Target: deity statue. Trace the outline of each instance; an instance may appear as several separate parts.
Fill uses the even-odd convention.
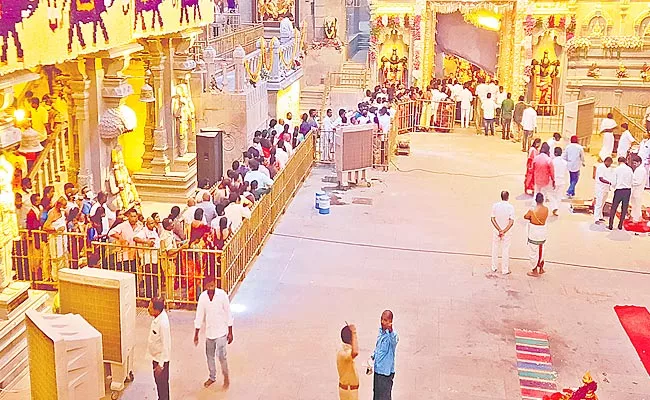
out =
[[[603,35],[604,27],[603,27],[601,22],[601,18],[594,18],[593,22],[592,23],[590,32],[590,36],[599,37]]]
[[[629,75],[625,66],[622,62],[620,62],[616,73],[617,77],[617,78],[621,79],[622,78],[627,78]]]
[[[647,63],[644,63],[641,70],[640,74],[641,80],[642,78],[643,82],[649,82],[650,80],[650,65],[649,67]]]
[[[557,98],[557,77],[559,73],[560,60],[551,61],[549,57],[548,51],[544,51],[544,54],[541,60],[532,59],[532,63],[534,73],[537,72],[537,79],[535,83],[537,89],[536,98],[536,102],[541,105],[554,103]]]
[[[125,210],[135,206],[139,208],[140,200],[137,190],[125,165],[122,151],[119,149],[113,149],[111,154],[112,162],[112,173],[109,178],[110,193],[116,196],[117,206],[120,209]]]
[[[588,70],[587,75],[588,77],[592,77],[596,79],[600,78],[601,74],[600,70],[596,63],[594,61]]]
[[[262,21],[278,21],[283,18],[285,14],[289,12],[293,12],[294,8],[295,0],[257,0],[258,19]]]
[[[324,29],[325,37],[328,39],[335,39],[337,36],[337,18],[331,17],[326,17],[324,21]]]
[[[549,396],[545,395],[542,400],[597,400],[597,397],[595,393],[597,389],[597,384],[591,376],[590,372],[586,372],[582,379],[582,386],[575,390],[569,389],[565,389],[561,392],[557,392]]]
[[[400,58],[397,53],[397,48],[393,48],[392,53],[390,57],[383,56],[381,59],[381,66],[380,71],[382,82],[398,83],[396,82],[406,83],[408,58],[405,56]]]
[[[175,94],[172,100],[172,109],[175,121],[175,130],[178,141],[178,156],[182,157],[187,153],[189,136],[195,134],[195,109],[190,94],[188,85],[185,83],[180,83],[175,88]]]

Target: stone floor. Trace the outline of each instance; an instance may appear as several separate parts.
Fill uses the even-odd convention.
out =
[[[648,247],[649,239],[592,225],[592,216],[569,213],[565,203],[559,217],[549,220],[548,273],[537,279],[527,277],[524,214],[531,198],[522,194],[525,157],[516,144],[466,133],[412,135],[412,156],[398,157],[390,172],[371,172],[372,186],[334,193],[340,198],[327,217],[314,211],[314,192],[333,185],[322,180],[335,174],[329,167],[316,167],[298,194],[233,299],[235,314],[234,342],[228,349],[233,384],[226,393],[216,386],[204,390],[200,384],[208,377],[203,350],[192,345],[192,312],[172,311],[173,357],[171,368],[172,399],[290,399],[321,400],[338,398],[335,353],[340,344],[339,331],[346,321],[358,325],[361,353],[357,362],[358,370],[372,352],[382,310],[390,307],[395,314],[394,327],[399,334],[394,399],[451,399],[475,400],[520,399],[515,359],[514,328],[540,330],[549,334],[552,356],[560,387],[575,386],[589,369],[599,385],[599,399],[634,400],[650,399],[650,380],[614,312],[614,305],[650,305]],[[517,213],[512,249],[511,276],[505,277],[488,275],[491,238],[490,209],[502,190],[509,190]],[[138,317],[135,381],[124,392],[122,398],[132,400],[156,399],[150,363],[144,356],[149,317],[142,311]],[[578,196],[592,196],[593,180],[588,166],[578,186]],[[360,399],[371,399],[372,377],[361,375]],[[26,399],[24,391],[5,399]]]

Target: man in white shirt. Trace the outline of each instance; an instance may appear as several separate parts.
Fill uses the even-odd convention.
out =
[[[495,102],[497,105],[495,120],[496,125],[501,125],[501,109],[503,101],[507,98],[507,94],[504,90],[504,86],[499,86],[497,92],[493,95],[494,97]]]
[[[650,130],[649,130],[645,139],[642,140],[639,146],[638,154],[641,158],[642,160],[642,164],[646,169],[650,168]]]
[[[569,186],[566,193],[568,198],[573,198],[575,195],[575,191],[580,175],[580,169],[584,164],[584,149],[578,142],[578,137],[575,135],[571,137],[571,143],[566,146],[562,157],[567,161],[567,165],[570,177]]]
[[[244,181],[248,182],[257,181],[259,189],[268,190],[272,186],[273,182],[271,178],[260,171],[260,162],[252,158],[249,162],[250,171],[245,174]]]
[[[169,364],[171,356],[171,333],[169,321],[165,308],[165,302],[163,298],[159,297],[155,297],[150,300],[148,310],[149,314],[153,317],[148,338],[147,352],[152,361],[154,379],[156,384],[158,397],[159,400],[169,400]]]
[[[118,244],[126,247],[118,250],[117,258],[118,260],[116,268],[118,271],[122,271],[136,273],[136,256],[135,247],[136,243],[134,239],[140,230],[144,229],[143,225],[139,220],[137,212],[133,207],[125,212],[127,220],[119,224],[111,229],[108,234],[112,239],[116,240]]]
[[[105,214],[102,218],[102,230],[101,235],[107,235],[109,231],[111,225],[115,220],[116,216],[114,212],[108,207],[107,202],[107,194],[100,191],[97,195],[97,201],[93,205],[90,210],[89,215],[92,217],[100,206],[104,208]]]
[[[630,202],[631,206],[631,217],[633,222],[640,222],[642,217],[642,199],[643,193],[648,182],[648,172],[642,164],[641,158],[637,155],[632,155],[632,166],[634,170]]]
[[[485,136],[488,136],[488,130],[490,131],[490,135],[494,136],[494,121],[497,105],[494,101],[491,93],[487,93],[485,101],[482,102],[481,105],[483,111],[484,127]]]
[[[469,126],[471,115],[471,108],[473,97],[472,92],[468,88],[467,83],[464,88],[460,92],[458,97],[461,104],[461,127],[464,128],[470,127]]]
[[[386,135],[389,133],[391,125],[391,117],[388,112],[388,110],[384,107],[379,111],[379,115],[378,119],[379,123],[379,127],[382,133]]]
[[[491,221],[494,228],[493,232],[492,249],[492,263],[491,268],[493,272],[497,271],[499,248],[501,246],[502,270],[502,274],[506,275],[510,273],[509,268],[509,252],[512,234],[510,231],[514,223],[514,207],[508,202],[509,198],[509,191],[501,191],[501,201],[494,204],[492,208]]]
[[[615,137],[614,136],[614,130],[617,126],[616,122],[613,118],[613,114],[609,113],[606,118],[601,121],[600,131],[603,135],[602,146],[599,155],[600,159],[603,160],[607,157],[612,155],[614,148]]]
[[[632,135],[629,130],[629,125],[626,123],[622,123],[621,128],[625,130],[621,135],[619,141],[617,149],[617,156],[627,157],[628,152],[632,145],[636,141]]]
[[[559,147],[555,147],[554,153],[554,157],[552,160],[554,171],[555,186],[551,192],[550,201],[550,208],[552,211],[553,215],[557,216],[564,188],[566,185],[569,173],[566,160],[561,157],[562,153],[562,149]]]
[[[489,92],[492,96],[492,98],[496,100],[497,95],[499,87],[498,80],[490,80],[492,81],[488,84]]]
[[[157,231],[155,221],[152,217],[148,217],[145,223],[144,229],[142,229],[134,236],[134,242],[140,247],[150,247],[152,250],[144,249],[138,249],[139,256],[141,261],[140,265],[143,266],[143,271],[137,271],[143,273],[144,277],[144,297],[150,298],[158,296],[159,279],[158,264],[158,251],[160,248],[160,238]]]
[[[557,132],[553,134],[553,135],[547,142],[551,151],[551,158],[555,157],[554,153],[555,147],[556,147],[560,146],[561,142],[561,135]]]
[[[612,184],[615,189],[610,213],[608,229],[613,230],[613,224],[619,204],[622,206],[618,227],[619,231],[623,229],[623,223],[625,219],[630,199],[633,177],[633,171],[626,163],[625,157],[619,157],[618,160],[619,165],[616,168],[614,172],[614,178]]]
[[[611,186],[613,178],[612,177],[612,172],[610,168],[613,161],[611,157],[607,157],[596,169],[595,182],[595,193],[594,216],[595,225],[606,221],[603,216],[603,208]]]
[[[244,219],[250,219],[251,215],[251,212],[249,208],[243,206],[241,202],[241,198],[236,192],[231,192],[229,198],[230,203],[224,208],[224,213],[228,220],[231,224],[231,228],[233,232],[237,231]],[[212,225],[213,229],[218,229],[218,222],[216,217]]]
[[[199,340],[199,333],[202,326],[205,322],[206,352],[207,361],[209,372],[209,379],[203,384],[206,388],[213,384],[216,380],[216,375],[215,352],[219,359],[222,373],[224,378],[223,387],[228,389],[229,383],[229,373],[226,355],[226,345],[233,342],[233,319],[230,307],[228,295],[221,289],[216,289],[214,279],[208,278],[205,284],[206,289],[199,296],[194,324],[195,328],[194,341],[195,346],[198,346]]]
[[[484,82],[481,82],[477,85],[476,90],[476,94],[480,101],[482,102],[487,98],[487,94],[491,91],[488,85]]]
[[[521,124],[523,129],[522,144],[522,151],[527,153],[529,150],[530,142],[537,126],[537,113],[535,109],[535,104],[531,103],[528,107],[525,108],[522,115],[522,119]]]
[[[293,17],[291,13],[287,13],[281,21],[280,24],[280,43],[283,44],[288,42],[292,40],[294,36],[294,26],[292,21]]]
[[[333,113],[332,109],[327,109],[326,116],[323,121],[322,129],[320,131],[320,145],[321,161],[331,161],[330,157],[333,152],[333,145],[334,131],[335,125],[333,119]]]

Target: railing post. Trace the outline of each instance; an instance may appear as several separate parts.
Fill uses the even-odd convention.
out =
[[[272,48],[272,65],[269,80],[276,82],[280,80],[280,55],[279,57],[280,51],[280,45],[278,40],[275,36],[270,40],[270,44]]]
[[[244,63],[245,52],[242,46],[237,46],[233,52],[233,60],[235,67],[235,79],[234,90],[236,93],[240,93],[244,91],[245,83],[244,79],[246,74]],[[262,62],[261,58],[259,62]]]

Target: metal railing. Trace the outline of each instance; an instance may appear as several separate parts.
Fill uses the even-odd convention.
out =
[[[648,107],[649,106],[637,104],[630,104],[627,108],[627,116],[632,119],[639,123],[641,126],[645,126],[645,114]]]
[[[212,24],[204,27],[204,31],[199,36],[190,49],[190,51],[196,62],[201,58],[205,47],[210,46],[215,50],[217,59],[226,60],[232,58],[232,53],[237,46],[242,46],[247,53],[254,51],[257,47],[256,43],[258,39],[264,35],[264,26],[261,24],[242,24],[228,33],[222,34],[214,29]]]
[[[537,105],[536,110],[538,115],[537,120],[537,129],[535,135],[541,137],[544,141],[546,137],[550,137],[555,133],[563,133],[564,105],[552,104],[545,104],[543,105]]]
[[[331,88],[335,87],[348,88],[363,89],[367,88],[368,82],[368,73],[366,69],[362,73],[354,72],[329,72],[327,76],[328,84]]]
[[[242,225],[226,242],[222,250],[195,248],[191,245],[163,251],[156,247],[135,246],[103,241],[89,241],[84,233],[54,233],[37,230],[30,231],[22,230],[19,237],[14,243],[12,254],[12,263],[18,280],[31,282],[34,287],[52,289],[57,287],[57,271],[62,268],[78,268],[87,266],[136,274],[136,298],[141,306],[153,296],[163,295],[171,306],[189,308],[194,308],[207,278],[214,279],[218,287],[231,294],[239,282],[244,278],[247,267],[261,250],[262,246],[298,189],[309,173],[314,157],[314,142],[309,136],[296,150],[285,166],[275,177],[273,187],[253,206],[251,218],[243,221]]]
[[[55,183],[61,181],[61,172],[66,171],[66,160],[67,158],[65,146],[66,136],[68,131],[67,124],[61,124],[56,127],[54,131],[48,138],[44,148],[40,153],[36,160],[29,170],[28,176],[32,181],[33,187],[36,193],[42,193],[45,186],[51,186]]]
[[[617,124],[619,126],[624,122],[628,123],[628,129],[635,139],[639,143],[644,139],[646,135],[646,128],[634,119],[625,114],[618,108],[613,108],[612,113]]]

